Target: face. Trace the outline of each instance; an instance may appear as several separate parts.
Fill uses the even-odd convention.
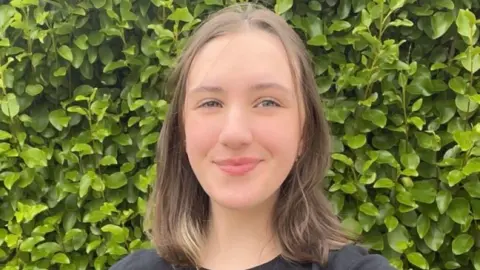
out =
[[[212,204],[232,209],[253,208],[276,199],[277,192],[290,171],[299,153],[302,117],[299,101],[300,94],[295,90],[293,78],[286,52],[280,40],[270,34],[257,30],[253,30],[242,33],[226,35],[215,39],[206,44],[196,56],[188,75],[184,111],[184,120],[186,140],[186,150],[190,164],[201,186],[210,197]]]

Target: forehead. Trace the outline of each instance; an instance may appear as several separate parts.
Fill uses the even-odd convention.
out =
[[[249,30],[241,33],[230,34],[216,38],[205,45],[197,54],[194,59],[187,78],[187,91],[191,88],[197,87],[202,84],[208,84],[223,85],[249,83],[261,81],[272,81],[293,89],[292,72],[290,68],[289,60],[285,49],[280,39],[273,35],[263,31],[257,30]]]

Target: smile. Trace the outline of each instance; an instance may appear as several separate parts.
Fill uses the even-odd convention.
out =
[[[221,170],[226,173],[230,175],[236,176],[240,176],[246,174],[251,171],[254,170],[261,160],[260,159],[252,158],[236,158],[232,159],[227,159],[215,161],[214,162],[219,168]]]

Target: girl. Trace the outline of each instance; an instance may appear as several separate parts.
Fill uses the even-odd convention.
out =
[[[330,151],[329,128],[321,107],[313,72],[303,42],[282,18],[269,10],[252,4],[243,4],[229,7],[215,14],[200,26],[190,39],[171,77],[171,84],[175,91],[158,143],[157,158],[157,178],[147,214],[151,227],[147,229],[157,249],[137,251],[118,262],[110,269],[216,269],[226,270],[255,269],[362,269],[369,270],[392,269],[386,259],[378,255],[368,255],[364,249],[354,246],[344,233],[322,190],[321,182],[328,168]]]

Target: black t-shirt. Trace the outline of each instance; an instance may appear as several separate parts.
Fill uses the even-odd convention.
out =
[[[279,256],[270,261],[258,266],[248,269],[249,270],[335,270],[392,270],[394,269],[385,258],[380,255],[374,254],[369,254],[365,249],[353,245],[349,245],[337,251],[333,251],[329,256],[328,265],[324,267],[314,263],[291,263]],[[195,268],[184,268],[174,267],[157,255],[156,251],[152,249],[140,250],[126,256],[112,266],[109,270],[195,270]]]

